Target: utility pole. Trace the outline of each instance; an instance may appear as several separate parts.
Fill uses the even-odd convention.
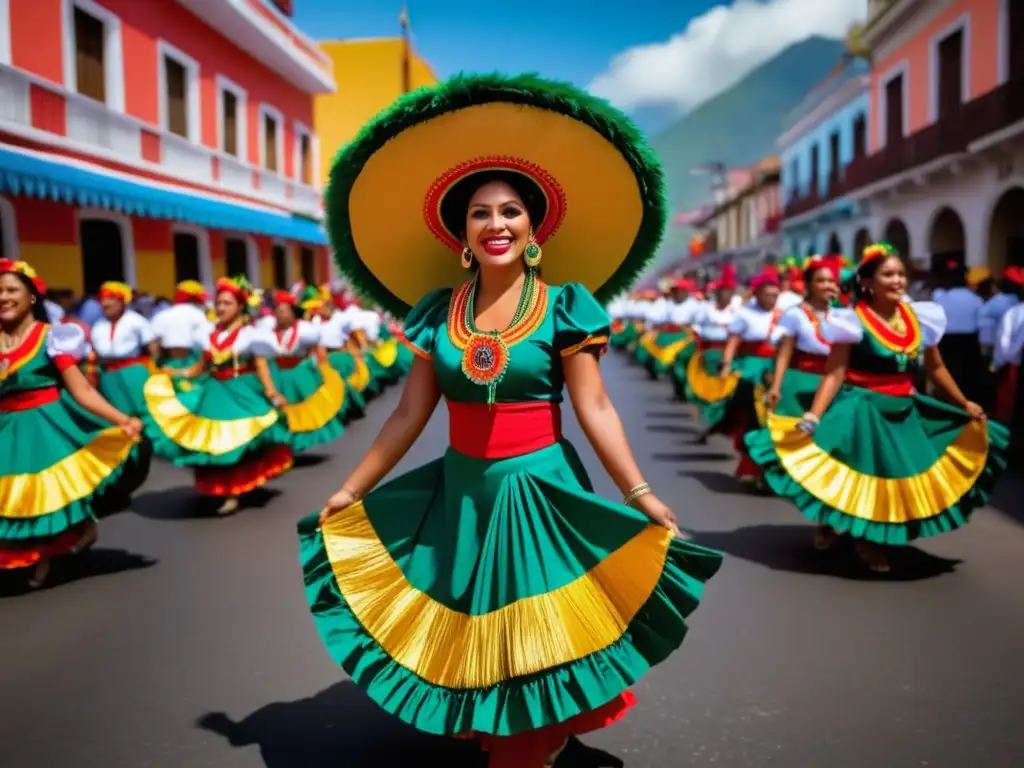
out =
[[[403,1],[399,21],[401,29],[402,41],[402,56],[401,65],[402,93],[405,94],[411,92],[411,56],[410,23],[407,7],[407,3]]]

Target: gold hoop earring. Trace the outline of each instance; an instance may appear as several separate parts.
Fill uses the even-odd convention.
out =
[[[536,242],[532,233],[531,233],[529,242],[525,248],[523,254],[524,262],[528,268],[535,269],[540,265],[542,258],[542,249]]]
[[[462,252],[461,257],[461,266],[465,269],[470,269],[473,264],[473,255],[471,249],[467,247],[465,247]]]

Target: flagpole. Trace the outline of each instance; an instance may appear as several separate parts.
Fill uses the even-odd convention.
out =
[[[402,58],[401,65],[402,93],[405,94],[411,92],[411,55],[410,32],[410,23],[407,8],[407,3],[403,2],[402,8],[399,21],[402,35]]]

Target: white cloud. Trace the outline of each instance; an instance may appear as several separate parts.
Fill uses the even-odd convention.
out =
[[[630,48],[615,57],[607,70],[592,81],[588,90],[628,111],[651,106],[674,106],[684,113],[732,85],[745,75],[789,46],[812,35],[843,38],[851,23],[863,19],[866,13],[866,0],[736,0],[730,5],[720,5],[691,20],[683,31],[662,42]]]

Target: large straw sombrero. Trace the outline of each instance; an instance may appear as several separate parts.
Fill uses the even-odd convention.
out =
[[[449,189],[470,174],[491,169],[527,175],[544,194],[547,211],[535,234],[543,250],[543,277],[549,283],[581,282],[604,303],[630,284],[657,250],[668,215],[660,162],[636,126],[611,105],[571,86],[530,76],[459,76],[440,85],[410,93],[370,121],[336,157],[325,195],[327,226],[339,268],[358,292],[400,317],[431,289],[461,285],[469,276],[460,265],[461,241],[445,224],[440,210]]]

